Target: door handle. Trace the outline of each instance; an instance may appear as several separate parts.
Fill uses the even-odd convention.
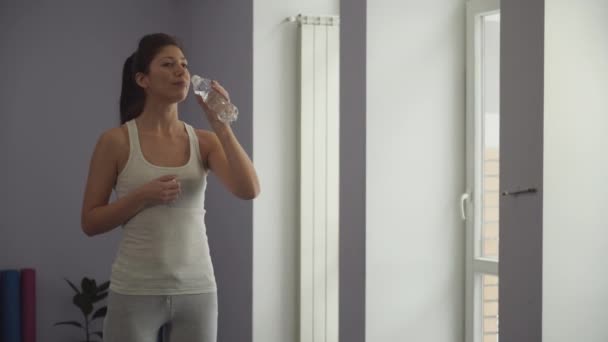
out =
[[[468,193],[463,193],[461,197],[460,202],[461,216],[462,220],[466,220],[466,210],[465,205],[466,201],[468,201],[470,197],[469,193],[467,192]]]
[[[511,196],[511,195],[515,196],[523,194],[530,194],[535,193],[537,192],[537,188],[527,188],[527,189],[512,191],[506,191],[502,192],[502,196]]]

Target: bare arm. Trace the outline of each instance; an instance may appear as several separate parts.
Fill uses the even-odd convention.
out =
[[[140,192],[133,192],[109,204],[109,200],[117,175],[117,152],[120,144],[119,131],[111,130],[101,135],[97,143],[90,162],[89,172],[84,195],[81,216],[81,226],[85,234],[92,236],[108,232],[119,226],[132,217],[143,208],[145,204]]]
[[[215,133],[211,132],[200,131],[199,136],[205,141],[209,151],[207,158],[208,166],[228,189],[232,193],[239,198],[249,200],[257,197],[260,192],[260,188],[258,178],[252,162],[238,141],[229,125],[218,122],[212,124]]]
[[[258,177],[252,162],[238,141],[229,125],[220,121],[218,117],[204,101],[200,95],[196,96],[197,101],[204,111],[215,133],[211,132],[199,131],[199,141],[202,140],[206,143],[206,150],[208,153],[206,160],[210,169],[215,173],[226,187],[236,196],[240,198],[249,200],[257,197],[260,192],[260,187]],[[212,81],[212,87],[229,100],[229,95],[225,89],[215,81]]]
[[[88,178],[83,201],[81,221],[82,230],[90,237],[110,231],[119,226],[134,216],[148,205],[165,204],[174,201],[181,193],[180,185],[175,175],[165,175],[151,181],[134,190],[110,204],[109,199],[118,174],[118,154],[128,146],[128,140],[118,127],[101,135],[97,143],[91,160]]]

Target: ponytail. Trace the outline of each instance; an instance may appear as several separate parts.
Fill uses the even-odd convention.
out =
[[[145,94],[142,88],[136,83],[135,78],[134,65],[135,53],[126,59],[123,67],[122,88],[120,98],[120,117],[121,125],[139,116],[143,110],[143,107],[145,98]]]

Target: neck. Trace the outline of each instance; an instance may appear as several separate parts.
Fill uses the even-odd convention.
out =
[[[156,103],[152,100],[147,100],[140,116],[136,120],[140,129],[152,134],[167,135],[174,135],[180,133],[183,129],[178,116],[177,103],[168,104],[164,103]]]

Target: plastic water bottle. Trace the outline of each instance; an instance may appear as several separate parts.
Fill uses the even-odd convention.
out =
[[[237,120],[238,116],[238,108],[229,101],[221,94],[214,90],[211,85],[211,80],[196,75],[192,75],[191,80],[195,94],[200,95],[205,103],[209,106],[211,110],[218,114],[218,119],[225,123],[230,123]]]

